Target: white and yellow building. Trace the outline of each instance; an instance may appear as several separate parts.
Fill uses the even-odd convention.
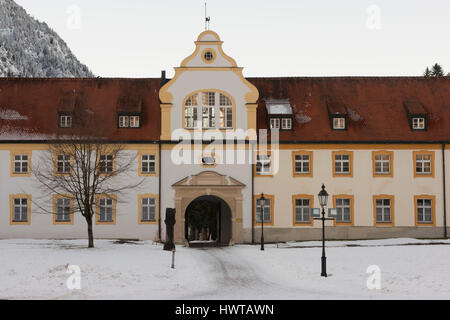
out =
[[[127,179],[144,179],[140,190],[129,190],[119,200],[115,194],[103,199],[99,196],[94,233],[97,238],[165,239],[164,217],[166,208],[176,208],[175,241],[182,244],[188,239],[186,222],[190,214],[190,204],[199,199],[213,203],[217,209],[217,241],[222,244],[259,242],[262,217],[258,199],[263,192],[267,200],[264,209],[264,231],[266,242],[319,239],[322,225],[311,218],[311,208],[319,207],[317,195],[323,183],[330,195],[329,206],[337,209],[337,219],[327,225],[327,237],[335,239],[366,239],[392,237],[447,238],[450,187],[450,80],[446,78],[401,77],[245,78],[241,67],[223,51],[221,38],[213,31],[205,31],[196,39],[194,52],[183,60],[172,79],[47,79],[0,78],[0,238],[86,238],[86,224],[83,217],[71,214],[70,194],[66,198],[42,193],[31,170],[55,135],[61,135],[78,124],[72,118],[74,110],[88,110],[111,143],[126,144],[126,151],[138,157]],[[37,201],[50,203],[54,214],[40,214]],[[64,158],[60,158],[60,170],[64,170]]]

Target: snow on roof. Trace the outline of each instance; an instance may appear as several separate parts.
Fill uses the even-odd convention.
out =
[[[265,99],[266,107],[269,115],[274,114],[289,114],[289,115],[293,114],[292,108],[289,99]]]
[[[20,113],[14,110],[1,108],[3,109],[0,109],[0,119],[5,120],[28,120],[28,117],[26,116],[21,115]]]

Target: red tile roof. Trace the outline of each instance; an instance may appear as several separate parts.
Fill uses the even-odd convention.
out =
[[[294,131],[280,131],[280,141],[319,142],[450,142],[450,78],[396,77],[324,77],[320,78],[246,78],[259,89],[260,96],[257,114],[258,128],[267,128],[267,115],[263,99],[272,98],[278,99],[289,98],[294,111]],[[411,131],[405,108],[404,102],[414,110],[426,110],[428,115],[428,131]],[[340,131],[331,129],[327,107],[332,105],[331,111],[342,112],[346,109],[348,117],[348,129]]]
[[[12,134],[3,135],[10,139],[14,138],[14,131],[24,129],[29,133],[38,133],[37,138],[55,134],[66,134],[70,129],[58,128],[58,112],[72,112],[76,110],[85,110],[92,114],[95,119],[96,131],[111,140],[118,141],[141,141],[158,140],[160,136],[160,117],[159,92],[161,85],[161,79],[106,79],[102,78],[84,79],[50,79],[0,78],[0,132],[13,132]],[[142,108],[142,129],[118,129],[117,112],[139,112]],[[1,110],[13,110],[22,116],[21,120],[2,119]],[[33,135],[24,134],[20,136],[25,140]],[[0,135],[0,140],[5,138]]]
[[[450,142],[450,78],[394,77],[324,77],[322,78],[247,78],[259,89],[260,95],[257,122],[259,130],[267,128],[267,114],[264,99],[289,99],[294,113],[294,130],[280,132],[280,141],[306,142]],[[161,84],[161,79],[46,79],[0,78],[0,140],[14,139],[14,134],[9,135],[3,133],[18,131],[33,132],[39,134],[33,139],[45,139],[45,135],[60,134],[66,133],[67,129],[59,128],[57,118],[59,112],[68,112],[76,110],[88,111],[94,115],[99,132],[104,132],[108,139],[116,141],[158,141],[160,136],[160,108],[158,95]],[[138,112],[142,109],[142,129],[118,129],[117,124],[117,112]],[[405,108],[410,111],[425,110],[428,115],[428,131],[412,131],[409,125]],[[348,119],[347,131],[331,130],[328,109],[332,113],[345,111]],[[19,139],[28,140],[26,134]]]

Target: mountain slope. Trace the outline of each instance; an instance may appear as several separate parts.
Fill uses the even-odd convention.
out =
[[[40,22],[28,15],[26,11],[12,0],[0,0],[0,77],[93,77],[93,75],[86,66],[80,63],[70,50],[67,45],[53,30],[48,27],[46,23]]]

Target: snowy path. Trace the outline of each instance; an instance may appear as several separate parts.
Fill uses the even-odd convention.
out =
[[[271,280],[268,275],[254,264],[254,262],[240,255],[237,260],[233,248],[210,248],[206,249],[192,249],[199,260],[202,261],[202,273],[212,275],[211,279],[214,289],[187,295],[185,299],[210,299],[212,296],[215,299],[247,299],[251,297],[258,299],[282,299],[295,298],[299,296],[318,296],[324,293],[313,290],[307,291],[284,284],[280,284]],[[258,250],[258,248],[254,247],[252,248]],[[280,295],[281,291],[284,294]]]
[[[107,240],[97,240],[95,249],[87,249],[84,240],[0,240],[0,299],[229,299],[395,299],[399,298],[414,299],[450,299],[450,240],[442,240],[388,239],[390,240],[327,242],[328,278],[320,277],[320,260],[321,250],[317,242],[309,242],[280,244],[279,249],[274,245],[267,245],[265,251],[260,251],[258,245],[237,245],[232,247],[199,249],[177,246],[175,269],[171,269],[171,252],[163,251],[161,246],[147,241],[121,244]],[[81,290],[69,290],[66,285],[68,265],[78,265],[81,271]],[[369,290],[365,284],[369,275],[365,272],[370,265],[378,265],[381,271],[381,290]]]

